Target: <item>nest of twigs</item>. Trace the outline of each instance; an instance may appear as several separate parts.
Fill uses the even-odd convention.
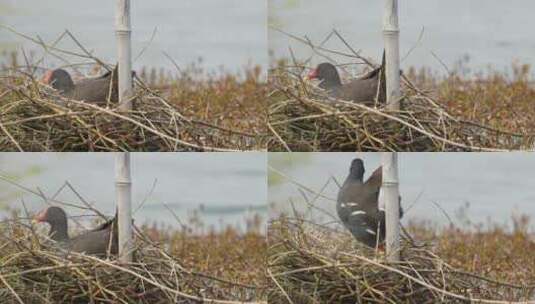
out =
[[[55,250],[53,246],[46,244],[25,221],[16,219],[0,225],[0,237],[2,244],[0,248],[0,296],[3,303],[180,303],[237,303],[262,302],[265,286],[246,285],[190,270],[178,259],[164,249],[164,245],[154,243],[137,228],[136,230],[134,261],[128,264],[119,262],[114,255],[108,258],[91,256],[73,252],[67,253]]]
[[[408,241],[402,242],[401,262],[387,262],[384,254],[363,247],[355,242],[350,234],[301,220],[282,217],[271,222],[269,229],[269,251],[268,262],[269,272],[272,282],[268,296],[268,300],[273,303],[498,303],[510,303],[510,301],[528,301],[533,293],[535,287],[522,286],[498,281],[455,269],[433,253],[429,246],[414,246]]]
[[[93,64],[95,68],[104,68],[111,72],[111,67],[98,58],[67,29],[49,44],[38,37],[32,37],[6,25],[0,25],[4,29],[42,49],[42,54],[38,56],[32,51],[28,54],[22,50],[24,64],[18,64],[18,53],[12,53],[7,64],[2,64],[2,72],[0,78],[0,151],[194,151],[217,151],[260,150],[265,148],[265,135],[255,128],[245,132],[234,125],[220,126],[221,120],[229,119],[225,113],[214,113],[222,119],[207,118],[199,119],[198,116],[184,114],[176,103],[171,100],[173,96],[166,96],[165,92],[160,92],[145,84],[141,78],[135,77],[135,82],[132,111],[122,111],[116,103],[107,102],[98,105],[64,98],[51,88],[41,83],[38,79],[45,58],[52,57],[62,63],[62,67],[72,67],[76,70],[81,67]],[[63,49],[58,46],[60,42],[74,43],[75,49]],[[177,65],[168,55],[171,64]],[[146,49],[142,49],[138,56],[142,55]]]
[[[13,72],[0,82],[0,90],[2,94],[0,101],[0,150],[5,151],[218,151],[262,149],[263,136],[259,134],[249,134],[220,127],[211,123],[185,117],[161,95],[144,85],[141,80],[137,78],[133,111],[121,111],[116,103],[111,103],[97,105],[64,98],[54,90],[36,80],[33,76],[19,72]]]
[[[447,109],[429,95],[415,87],[406,77],[402,77],[404,97],[401,101],[401,111],[388,110],[384,104],[367,105],[329,98],[323,90],[303,80],[294,68],[280,66],[272,71],[269,82],[272,88],[268,112],[270,136],[268,147],[270,151],[451,151],[481,151],[526,150],[533,146],[535,136],[527,134],[516,134],[461,119],[449,113]]]

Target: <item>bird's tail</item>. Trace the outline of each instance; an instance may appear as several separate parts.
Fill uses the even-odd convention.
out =
[[[116,211],[115,216],[111,219],[110,219],[96,227],[93,231],[96,231],[108,229],[112,224],[113,226],[113,230],[117,230],[118,220],[118,211],[116,208]]]
[[[383,50],[383,52],[381,64],[380,69],[379,84],[378,88],[377,99],[379,103],[386,103],[386,57],[385,50]]]

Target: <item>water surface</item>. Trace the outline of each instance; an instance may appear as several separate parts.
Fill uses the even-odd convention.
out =
[[[466,211],[467,218],[474,223],[484,223],[488,220],[499,224],[510,223],[512,214],[526,214],[535,219],[535,155],[528,153],[399,153],[399,164],[400,192],[402,198],[402,204],[407,210],[404,222],[411,219],[432,221],[438,224],[448,224],[449,220],[444,211],[455,224],[462,224],[466,218],[456,216],[456,212],[469,203],[469,207]],[[318,192],[332,176],[342,183],[347,175],[352,159],[358,156],[364,160],[366,169],[365,179],[380,163],[380,153],[306,153],[295,154],[292,161],[281,161],[281,154],[270,153],[269,164],[295,181]],[[272,215],[277,214],[282,210],[290,210],[289,198],[293,198],[294,202],[304,202],[297,186],[288,182],[270,186],[268,191],[269,202],[275,205]],[[316,204],[336,215],[334,200],[319,198]],[[335,200],[338,186],[331,182],[324,192],[327,197]]]
[[[399,1],[400,47],[402,57],[414,48],[410,55],[402,61],[402,67],[415,66],[428,66],[437,71],[444,71],[441,61],[451,69],[459,59],[465,56],[470,58],[468,66],[474,70],[484,70],[489,65],[500,70],[508,68],[514,60],[524,63],[532,64],[535,60],[535,40],[530,29],[535,27],[535,19],[533,15],[535,8],[535,1],[519,0],[508,2],[493,0],[454,0],[450,1],[432,0],[412,0],[410,1]],[[337,29],[354,49],[362,51],[362,55],[373,58],[378,61],[383,50],[382,21],[384,1],[356,0],[269,0],[270,25],[301,37],[305,36],[318,45],[333,29]],[[313,53],[308,47],[274,31],[269,31],[269,47],[277,57],[289,57],[289,47],[293,50],[297,58],[307,58]],[[339,40],[333,39],[325,46],[339,50],[348,51]],[[313,63],[325,60],[316,55]],[[418,40],[423,29],[423,38]],[[433,53],[441,60],[436,59]]]
[[[146,45],[150,46],[134,64],[135,69],[142,66],[174,68],[171,63],[161,52],[166,52],[182,67],[203,58],[203,67],[214,71],[221,67],[234,72],[250,64],[267,66],[267,57],[266,22],[267,18],[266,3],[262,0],[206,0],[184,1],[160,0],[158,1],[132,1],[132,29],[133,53],[135,57]],[[54,0],[45,1],[25,0],[0,0],[6,5],[12,6],[8,16],[3,16],[1,22],[31,36],[38,36],[47,42],[53,41],[66,29],[72,32],[83,45],[94,52],[95,56],[114,63],[116,54],[114,27],[115,1],[104,0],[86,1]],[[35,50],[39,48],[4,30],[0,30],[0,43],[18,43],[27,50]],[[78,50],[74,44],[66,41],[60,45],[73,50]],[[51,56],[48,64],[58,63]],[[151,41],[155,29],[157,33]]]
[[[262,153],[132,153],[133,209],[135,210],[146,199],[145,203],[134,215],[138,223],[150,222],[163,223],[178,226],[177,222],[165,203],[186,225],[195,210],[200,210],[200,219],[216,228],[227,225],[245,228],[245,218],[257,213],[266,218],[266,156]],[[0,153],[0,174],[4,175],[21,176],[19,183],[34,190],[39,189],[49,198],[67,181],[89,202],[103,212],[113,216],[115,208],[114,171],[114,153]],[[31,211],[36,211],[46,206],[42,199],[10,185],[4,181],[0,181],[1,193],[15,193],[8,201],[10,206],[22,208],[23,200]],[[80,204],[73,192],[65,191],[57,198],[62,201]],[[66,209],[72,214],[79,214],[80,210]],[[29,169],[35,173],[29,175]]]

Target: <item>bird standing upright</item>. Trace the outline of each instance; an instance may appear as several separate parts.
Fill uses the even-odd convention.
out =
[[[349,174],[339,191],[337,199],[337,212],[339,217],[344,225],[352,234],[357,240],[372,248],[383,243],[385,238],[385,212],[379,208],[379,195],[382,182],[382,167],[378,167],[366,181],[365,183],[363,179],[365,171],[363,161],[358,158],[352,161]],[[400,204],[400,219],[404,213],[403,212]]]

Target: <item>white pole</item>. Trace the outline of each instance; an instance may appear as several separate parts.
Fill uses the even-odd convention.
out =
[[[131,53],[131,32],[130,9],[130,0],[117,0],[116,5],[116,10],[115,23],[118,55],[117,61],[119,65],[118,73],[119,105],[120,109],[124,110],[128,110],[132,109],[132,103],[131,99],[132,93],[132,77],[131,70],[132,72]]]
[[[400,110],[400,99],[401,95],[400,88],[400,70],[399,47],[399,34],[398,11],[398,0],[386,0],[386,3],[383,18],[383,34],[385,47],[386,63],[386,69],[385,73],[386,77],[386,88],[387,108],[391,110]]]
[[[384,152],[382,155],[382,169],[383,173],[382,188],[382,192],[385,204],[386,222],[386,247],[387,259],[390,261],[398,261],[400,257],[399,250],[400,247],[399,242],[400,227],[399,222],[399,192],[398,169],[397,153],[393,152]]]
[[[128,152],[121,152],[116,154],[115,165],[115,170],[116,174],[115,178],[116,192],[116,198],[118,209],[118,221],[119,243],[119,259],[123,262],[132,262],[132,240],[131,199],[132,201],[131,188],[130,155]]]

